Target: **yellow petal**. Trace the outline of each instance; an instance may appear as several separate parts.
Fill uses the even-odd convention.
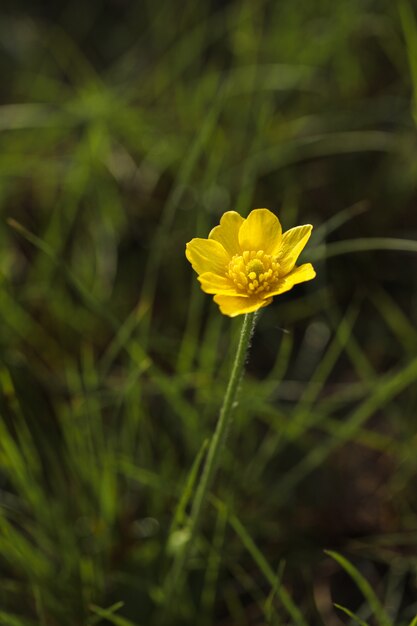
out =
[[[225,212],[220,220],[220,225],[213,228],[209,234],[209,238],[217,241],[222,244],[226,251],[232,256],[236,254],[240,254],[240,249],[238,235],[240,227],[244,221],[244,218],[238,213],[234,211]]]
[[[310,237],[312,229],[312,225],[306,224],[308,225],[299,226],[291,229],[284,233],[282,237],[281,247],[278,258],[280,263],[281,271],[285,274],[289,273],[293,269],[298,258]]]
[[[212,272],[217,274],[224,275],[229,262],[230,258],[222,245],[216,241],[211,239],[193,238],[186,246],[186,256],[195,271],[199,274],[206,272]]]
[[[239,243],[242,251],[247,250],[263,250],[265,253],[273,255],[278,254],[280,247],[282,235],[282,230],[281,225],[278,219],[272,212],[267,209],[254,209],[240,227],[239,234]]]
[[[306,263],[293,269],[293,271],[280,280],[276,288],[268,293],[263,297],[268,297],[275,296],[290,290],[295,285],[315,278],[316,273],[313,267],[310,263]]]
[[[306,263],[293,269],[292,272],[285,277],[286,280],[290,280],[294,285],[297,284],[314,279],[316,277],[316,273],[311,263]]]
[[[212,272],[206,272],[197,277],[200,283],[201,283],[201,287],[204,292],[211,294],[219,294],[240,295],[237,291],[235,286],[231,280],[225,276],[221,276]]]
[[[214,295],[214,300],[219,307],[222,314],[232,317],[242,314],[253,312],[271,303],[272,301],[272,297],[267,300],[263,300],[256,298],[241,297],[225,295]]]

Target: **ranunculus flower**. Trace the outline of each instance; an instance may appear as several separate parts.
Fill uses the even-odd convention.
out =
[[[295,285],[312,279],[317,275],[310,262],[296,267],[297,259],[309,239],[312,229],[311,225],[298,226],[283,233],[279,220],[270,210],[262,208],[253,210],[245,220],[236,211],[227,211],[222,217],[219,225],[212,229],[207,239],[194,238],[186,245],[186,256],[197,273],[203,291],[209,294],[214,294],[214,300],[219,306],[222,313],[231,317],[252,312],[271,303],[273,297],[290,290]]]

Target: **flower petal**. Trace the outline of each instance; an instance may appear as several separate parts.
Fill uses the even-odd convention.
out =
[[[280,280],[276,288],[264,295],[265,298],[273,296],[278,295],[285,292],[290,290],[295,285],[315,278],[316,273],[313,267],[309,262],[300,266],[294,268],[293,271]]]
[[[263,250],[265,253],[273,255],[277,254],[280,248],[282,233],[281,225],[278,219],[272,212],[267,209],[254,209],[240,227],[239,234],[239,243],[242,251],[247,250]]]
[[[314,279],[316,277],[316,273],[311,263],[306,263],[302,265],[295,267],[291,273],[286,276],[286,280],[291,280],[293,285],[297,284]]]
[[[201,289],[205,292],[211,294],[218,294],[239,295],[239,293],[231,280],[225,276],[221,276],[212,272],[205,272],[197,277],[201,285]]]
[[[212,272],[220,275],[224,275],[229,262],[230,258],[222,245],[218,242],[211,239],[195,238],[186,244],[186,256],[195,271],[199,274],[206,272]]]
[[[232,256],[241,252],[239,244],[238,234],[240,227],[244,221],[244,218],[238,213],[234,211],[229,211],[224,213],[220,220],[220,225],[213,228],[209,234],[209,238],[217,241],[222,244],[226,251]]]
[[[219,307],[222,314],[232,317],[242,314],[253,312],[271,303],[272,302],[272,298],[265,300],[254,298],[232,296],[226,295],[214,295],[214,300]]]
[[[293,269],[300,254],[304,248],[310,237],[312,229],[312,225],[306,224],[308,225],[298,226],[287,231],[282,235],[281,247],[278,258],[279,262],[280,260],[281,271],[285,274],[289,273]]]

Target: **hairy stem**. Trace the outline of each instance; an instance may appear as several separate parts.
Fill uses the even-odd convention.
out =
[[[189,534],[188,541],[175,561],[172,569],[167,580],[167,586],[165,590],[165,606],[169,610],[174,592],[179,593],[183,580],[183,576],[191,550],[195,540],[202,514],[211,485],[219,466],[226,438],[232,421],[233,413],[239,391],[239,387],[250,342],[255,326],[257,313],[245,314],[236,354],[214,434],[211,439],[209,448],[202,473],[192,505],[188,528]]]

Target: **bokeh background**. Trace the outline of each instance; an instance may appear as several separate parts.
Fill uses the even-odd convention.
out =
[[[0,33],[0,388],[0,623],[9,626],[160,625],[164,624],[340,626],[344,624],[408,626],[417,613],[417,439],[416,218],[417,137],[414,114],[417,89],[417,6],[390,0],[241,0],[196,2],[112,0],[31,3],[5,0],[1,6]],[[223,318],[209,296],[203,294],[184,255],[185,243],[194,236],[206,236],[225,210],[235,209],[245,216],[254,207],[267,207],[278,214],[285,229],[312,222],[315,232],[302,258],[316,266],[317,278],[276,299],[260,316],[233,429],[206,514],[183,594],[164,610],[163,585],[184,542],[184,523],[205,443],[215,424],[242,320]]]

